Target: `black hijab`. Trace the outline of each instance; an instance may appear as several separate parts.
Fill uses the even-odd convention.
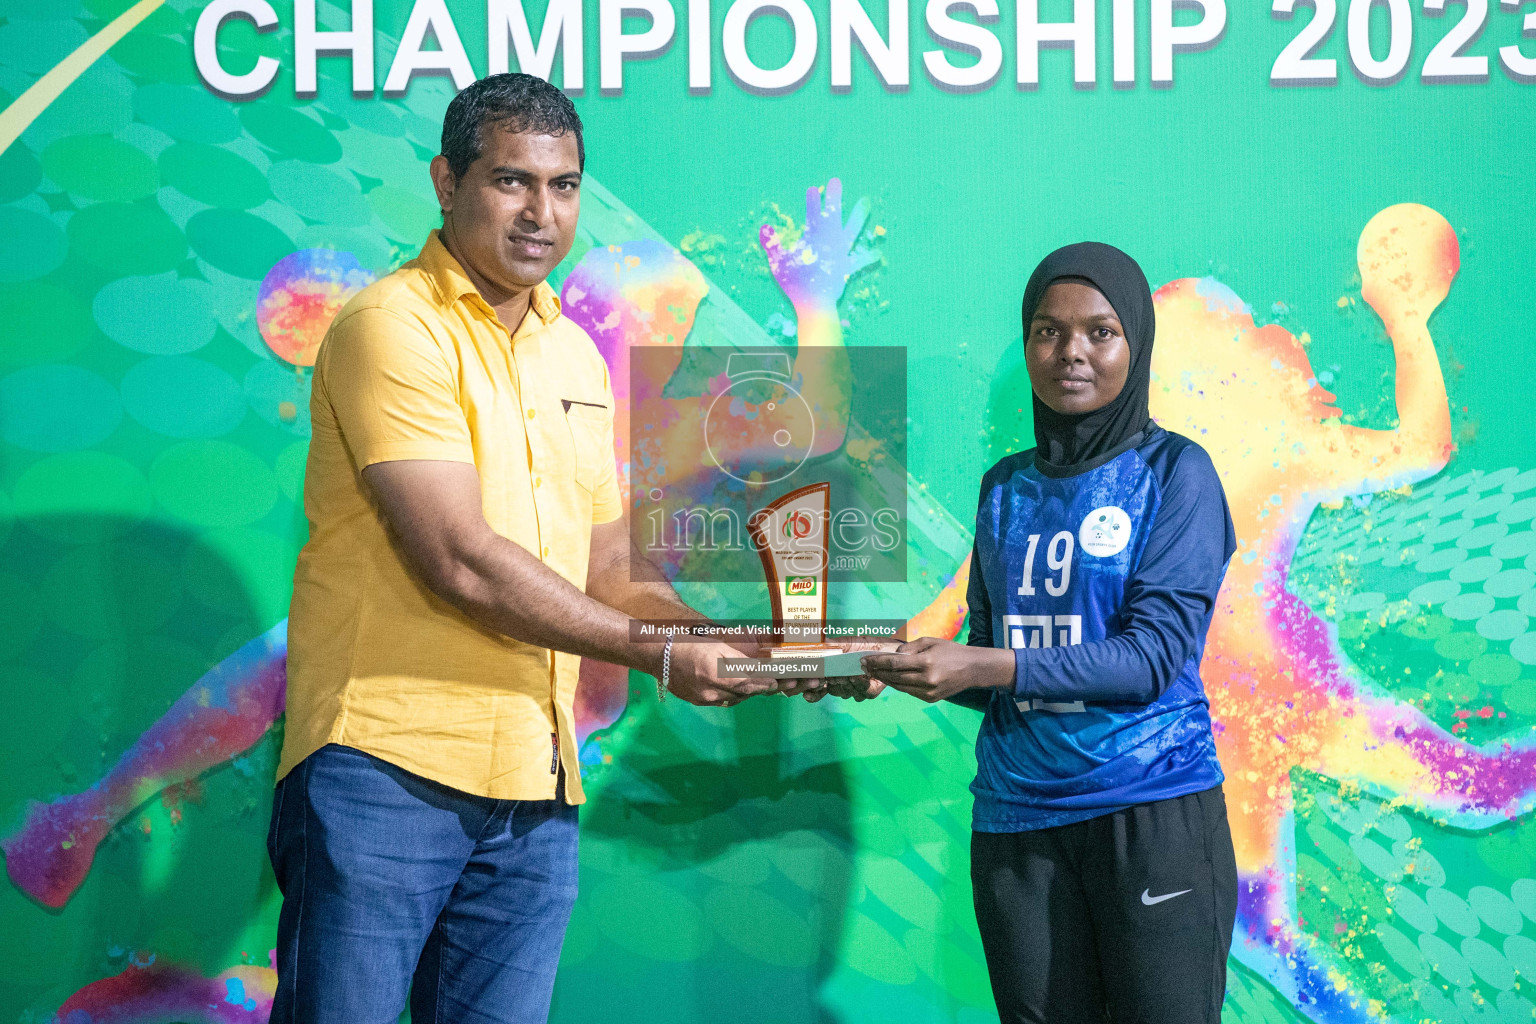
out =
[[[1155,329],[1155,315],[1150,287],[1140,265],[1118,248],[1099,242],[1082,242],[1058,249],[1043,259],[1029,279],[1023,298],[1022,310],[1026,343],[1029,336],[1031,320],[1048,286],[1064,278],[1083,279],[1104,295],[1120,319],[1130,351],[1130,364],[1123,390],[1107,406],[1093,412],[1079,415],[1058,414],[1034,395],[1033,405],[1037,468],[1048,475],[1075,475],[1102,464],[1141,442],[1152,427],[1149,411],[1150,368]]]

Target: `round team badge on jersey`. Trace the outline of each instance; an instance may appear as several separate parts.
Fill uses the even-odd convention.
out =
[[[1123,551],[1130,540],[1131,523],[1126,512],[1117,506],[1106,506],[1091,511],[1080,526],[1079,539],[1081,548],[1090,554],[1099,557],[1110,557]]]

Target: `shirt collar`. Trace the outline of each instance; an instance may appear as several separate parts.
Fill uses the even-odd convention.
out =
[[[442,243],[438,229],[432,229],[417,259],[430,278],[444,304],[449,305],[466,295],[471,296],[488,309],[490,308],[466,274],[458,261]],[[547,281],[542,281],[534,287],[531,299],[531,310],[545,326],[553,323],[561,314],[561,299]]]
[[[561,299],[551,286],[546,281],[542,281],[534,288],[531,300],[531,307],[543,324],[548,325],[553,323],[561,314]]]

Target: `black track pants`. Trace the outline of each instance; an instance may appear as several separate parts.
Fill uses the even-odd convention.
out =
[[[973,833],[972,872],[975,908],[1001,1024],[1218,1024],[1237,903],[1237,874],[1223,795],[1220,786],[1202,792],[1137,806],[1073,824],[1017,833]]]

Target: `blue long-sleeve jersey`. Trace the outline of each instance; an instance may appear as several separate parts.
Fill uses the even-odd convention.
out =
[[[1013,691],[967,691],[955,700],[986,712],[978,738],[973,828],[985,832],[1015,832],[1071,823],[1139,804],[1197,792],[1222,782],[1199,666],[1216,597],[1236,541],[1221,483],[1206,451],[1189,439],[1153,426],[1139,445],[1090,470],[1064,478],[1042,474],[1031,450],[1006,457],[987,472],[982,483],[969,588],[970,645],[1014,648],[1016,667]]]

